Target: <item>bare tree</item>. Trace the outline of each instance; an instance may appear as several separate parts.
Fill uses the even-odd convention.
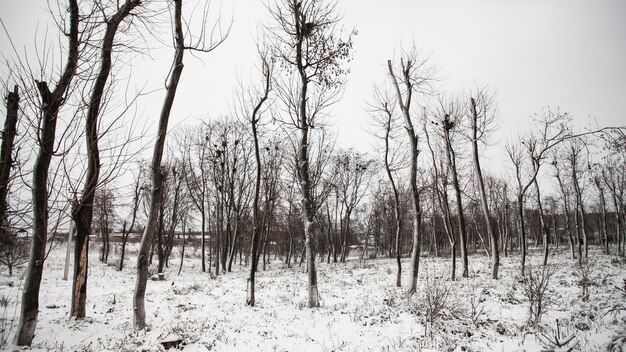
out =
[[[212,130],[208,124],[201,124],[196,127],[185,130],[178,134],[178,142],[182,161],[181,170],[188,192],[190,198],[200,215],[201,253],[201,268],[202,272],[206,272],[206,247],[207,223],[210,218],[210,208],[209,204],[210,194],[210,160],[209,142],[211,138]]]
[[[104,184],[96,190],[96,194],[93,202],[95,221],[94,227],[97,228],[101,238],[102,246],[99,260],[104,263],[108,262],[110,246],[110,233],[113,229],[113,225],[116,219],[116,205],[114,200],[118,197],[118,195],[114,188],[108,184]]]
[[[38,154],[34,164],[32,195],[33,193],[33,232],[30,255],[24,281],[24,286],[20,316],[20,321],[15,339],[15,343],[19,346],[30,346],[34,337],[39,311],[39,292],[46,252],[46,245],[48,237],[48,173],[51,159],[55,149],[55,137],[59,111],[65,102],[68,89],[75,75],[79,58],[79,51],[81,43],[79,39],[79,30],[80,16],[77,0],[68,0],[69,18],[67,32],[68,41],[66,62],[58,81],[52,90],[48,87],[48,83],[44,81],[35,81],[40,98],[39,113],[39,127],[37,131],[39,147]]]
[[[151,172],[152,181],[151,200],[148,217],[142,238],[138,255],[136,284],[133,301],[133,320],[135,329],[141,330],[146,327],[145,300],[145,294],[148,277],[148,269],[150,249],[153,235],[155,231],[161,197],[163,172],[161,164],[169,119],[177,89],[183,71],[183,56],[185,50],[192,50],[206,52],[212,51],[224,41],[228,35],[228,30],[223,34],[220,30],[218,38],[209,38],[210,42],[206,43],[203,35],[198,39],[188,38],[190,43],[185,43],[185,35],[183,31],[182,8],[182,0],[174,0],[173,26],[174,58],[166,89],[166,93],[161,111],[152,159]],[[203,28],[208,18],[208,7],[205,7],[202,24]],[[187,35],[191,30],[187,28]]]
[[[444,158],[436,156],[446,153],[435,152],[434,141],[431,141],[430,134],[425,119],[423,128],[425,135],[428,148],[430,152],[433,165],[433,187],[437,199],[437,203],[441,211],[444,225],[444,229],[448,238],[450,246],[451,272],[451,280],[454,281],[456,277],[456,238],[454,234],[454,230],[452,224],[451,208],[448,196],[448,191],[450,172],[450,165]]]
[[[584,258],[588,258],[588,236],[586,226],[586,214],[583,199],[583,191],[579,179],[580,181],[582,171],[579,167],[581,161],[582,153],[585,147],[583,142],[579,139],[573,139],[569,141],[568,140],[566,156],[569,163],[571,173],[570,175],[575,197],[575,205],[574,220],[576,229],[578,249],[578,258],[579,264],[582,263],[583,249],[584,247]]]
[[[133,231],[137,217],[137,213],[140,205],[142,196],[141,194],[144,189],[141,182],[143,169],[142,171],[141,165],[133,182],[133,196],[131,206],[130,220],[124,220],[123,222],[121,234],[121,252],[119,262],[118,270],[123,271],[126,249],[126,245],[130,234]]]
[[[400,74],[398,77],[394,72],[394,67],[391,60],[387,60],[388,72],[396,93],[396,99],[404,119],[404,125],[410,144],[410,172],[409,181],[411,190],[413,213],[413,242],[411,260],[411,280],[409,288],[409,293],[415,293],[417,288],[417,279],[419,268],[420,242],[421,240],[421,222],[422,212],[420,204],[420,189],[417,183],[418,156],[420,152],[418,144],[418,137],[417,132],[414,128],[411,116],[411,105],[415,92],[416,94],[427,92],[431,89],[431,84],[434,78],[434,67],[429,64],[427,60],[419,58],[415,49],[413,50],[400,60]]]
[[[11,172],[14,162],[14,144],[17,131],[16,128],[18,119],[19,101],[20,100],[18,86],[15,84],[13,92],[8,92],[6,100],[7,112],[3,130],[1,136],[2,140],[0,148],[0,239],[5,239],[5,230],[8,234],[9,227],[8,218],[9,207],[7,202],[11,177]]]
[[[443,139],[448,169],[449,169],[453,187],[455,192],[455,202],[457,210],[458,227],[461,251],[462,267],[462,277],[469,277],[467,245],[467,226],[463,206],[462,192],[461,188],[459,170],[457,163],[458,156],[453,144],[455,128],[460,126],[462,115],[460,102],[455,99],[445,100],[447,99],[439,97],[438,107],[435,113],[437,121],[433,122],[440,128],[440,134]]]
[[[374,161],[352,150],[340,151],[335,157],[335,165],[333,173],[335,176],[334,183],[338,200],[342,205],[341,224],[340,229],[341,253],[340,262],[345,262],[347,253],[347,244],[350,231],[351,217],[354,210],[366,194],[373,176]]]
[[[606,199],[605,197],[606,193],[604,180],[606,171],[602,166],[598,164],[594,164],[592,168],[593,176],[592,174],[591,180],[596,189],[599,198],[601,214],[602,233],[602,237],[603,251],[606,255],[610,253],[608,236],[608,220],[606,203]]]
[[[565,185],[561,172],[562,167],[558,160],[559,158],[557,153],[554,153],[552,157],[551,162],[554,168],[554,176],[557,180],[562,201],[563,206],[563,210],[565,221],[565,229],[567,233],[568,237],[571,255],[571,259],[576,259],[575,250],[575,243],[573,235],[570,226],[570,193],[566,190]]]
[[[531,185],[536,185],[536,190],[539,195],[539,192],[536,180],[539,170],[549,151],[564,140],[570,136],[568,124],[572,117],[567,113],[561,113],[558,109],[554,111],[547,109],[540,115],[536,115],[533,119],[535,129],[531,133],[529,137],[521,140],[519,147],[511,144],[507,144],[506,150],[515,170],[515,178],[517,182],[517,211],[518,215],[521,241],[521,271],[523,276],[525,267],[526,257],[526,232],[524,214],[524,199],[527,191]],[[547,264],[548,248],[548,230],[542,215],[541,217],[542,228],[544,241],[544,265]],[[524,179],[524,169],[527,164],[530,170]]]
[[[626,232],[624,228],[625,214],[626,208],[624,200],[624,196],[626,185],[626,136],[623,129],[619,129],[603,135],[603,139],[609,154],[604,158],[606,171],[603,175],[603,180],[610,194],[610,199],[612,200],[615,218],[615,231],[617,246],[617,250],[616,254],[623,256],[625,250],[624,246],[626,239]]]
[[[254,155],[256,163],[254,186],[254,193],[252,203],[252,219],[251,258],[250,275],[248,279],[248,295],[246,305],[255,306],[255,281],[258,263],[259,245],[261,238],[260,207],[259,203],[261,187],[263,166],[261,162],[261,154],[259,144],[259,123],[263,114],[266,110],[266,103],[269,97],[272,83],[272,72],[273,68],[267,50],[260,49],[260,68],[262,77],[261,82],[261,87],[255,89],[253,88],[241,93],[239,106],[242,117],[249,121],[253,139]]]
[[[346,72],[344,64],[349,59],[352,46],[351,36],[346,40],[339,39],[339,18],[336,14],[336,6],[334,2],[307,0],[278,0],[268,9],[274,21],[271,30],[273,38],[273,49],[283,65],[288,68],[297,78],[297,83],[283,84],[279,88],[281,98],[285,104],[293,127],[299,131],[299,137],[296,167],[302,200],[302,205],[305,234],[305,248],[308,272],[308,307],[319,307],[319,300],[313,243],[315,239],[314,210],[309,156],[311,145],[310,130],[320,124],[321,113],[336,99]]]
[[[495,95],[490,93],[484,88],[471,92],[470,103],[470,112],[469,116],[470,124],[470,139],[472,143],[472,157],[477,184],[480,197],[481,206],[489,238],[491,251],[491,273],[492,279],[498,279],[499,259],[498,238],[494,230],[491,213],[487,199],[482,169],[480,163],[478,145],[479,141],[485,143],[488,133],[493,131],[497,116],[495,110]]]
[[[7,111],[4,126],[1,137],[2,140],[0,148],[0,244],[2,248],[0,250],[0,263],[8,267],[10,277],[12,276],[14,267],[25,263],[28,257],[27,244],[26,242],[18,238],[16,231],[12,229],[12,225],[9,216],[11,210],[8,203],[9,192],[12,182],[12,169],[14,166],[16,150],[14,150],[17,128],[19,104],[20,99],[18,87],[15,84],[13,92],[9,91],[6,100]]]
[[[98,142],[101,136],[98,126],[105,91],[112,67],[112,56],[115,38],[120,25],[141,2],[138,0],[126,0],[115,12],[111,17],[104,15],[104,21],[106,28],[100,47],[101,53],[100,66],[91,90],[85,125],[85,132],[88,161],[86,174],[81,197],[73,201],[72,208],[72,215],[76,228],[74,259],[74,275],[72,295],[71,315],[77,318],[85,317],[87,292],[88,264],[88,245],[93,217],[93,205],[99,180],[101,164],[100,153]],[[94,4],[103,12],[105,11],[101,3]]]
[[[401,288],[401,275],[402,271],[401,254],[401,235],[402,227],[399,192],[394,177],[394,173],[402,166],[403,162],[402,158],[397,151],[392,150],[391,141],[397,138],[395,131],[394,105],[392,96],[386,91],[375,88],[375,103],[370,106],[370,111],[375,121],[376,127],[381,129],[385,132],[378,138],[382,139],[384,146],[384,155],[383,159],[386,174],[393,197],[393,204],[395,224],[395,250],[397,270],[396,277],[396,286]]]
[[[33,211],[33,232],[30,255],[23,289],[20,320],[16,336],[15,343],[20,346],[30,346],[35,332],[39,309],[39,293],[45,257],[48,232],[48,173],[51,159],[55,149],[55,137],[59,111],[66,100],[66,94],[76,71],[79,58],[80,41],[79,36],[79,9],[77,0],[68,0],[69,18],[67,57],[66,63],[57,83],[51,91],[46,81],[37,81],[36,85],[40,96],[40,123],[38,132],[39,152],[34,164],[32,195]]]

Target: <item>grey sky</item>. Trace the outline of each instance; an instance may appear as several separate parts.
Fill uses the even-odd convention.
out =
[[[503,139],[529,127],[529,115],[548,105],[556,107],[573,114],[580,125],[586,124],[588,116],[596,117],[601,125],[625,125],[626,121],[622,105],[626,97],[626,2],[621,0],[586,1],[582,0],[517,0],[513,1],[391,0],[382,1],[338,0],[339,7],[344,13],[343,23],[348,32],[354,25],[360,33],[355,38],[355,56],[342,101],[335,108],[335,119],[341,145],[367,150],[372,140],[365,132],[368,115],[364,110],[374,82],[385,80],[385,63],[402,45],[409,46],[413,41],[439,65],[441,75],[447,78],[440,84],[445,91],[457,91],[474,87],[475,83],[488,85],[499,92],[498,102],[503,121],[500,133]],[[223,46],[199,60],[187,56],[186,66],[175,106],[173,124],[185,119],[223,116],[228,113],[238,79],[245,82],[250,76],[255,51],[253,39],[256,25],[269,17],[261,2],[256,0],[223,0],[222,8],[225,16],[234,15],[235,19],[231,35]],[[43,27],[46,21],[44,11],[45,1],[18,1],[1,0],[2,6],[1,17],[19,48],[32,45],[36,25]],[[150,88],[161,88],[171,57],[170,50],[152,50],[152,59],[135,59],[134,78],[138,87],[147,81]],[[157,92],[144,100],[139,110],[147,116],[156,116],[163,95]],[[10,52],[6,35],[0,34],[0,49],[5,56]]]

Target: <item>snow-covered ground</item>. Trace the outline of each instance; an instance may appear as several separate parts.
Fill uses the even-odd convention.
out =
[[[53,250],[46,263],[40,298],[40,314],[33,346],[35,350],[72,351],[164,351],[160,342],[173,334],[184,340],[178,348],[187,351],[420,351],[445,350],[474,351],[539,351],[548,346],[548,339],[527,326],[528,306],[519,272],[519,256],[502,258],[501,280],[490,280],[488,257],[470,256],[470,278],[449,282],[449,259],[422,257],[417,295],[408,296],[405,288],[395,288],[395,261],[390,259],[364,260],[353,259],[344,264],[317,264],[322,308],[306,309],[306,276],[298,265],[290,269],[276,259],[258,276],[256,307],[245,306],[247,268],[234,265],[234,271],[213,279],[199,270],[198,252],[189,254],[181,275],[177,275],[179,259],[174,259],[164,281],[149,281],[147,295],[147,315],[149,330],[135,333],[132,324],[132,297],[135,279],[135,250],[131,249],[126,268],[121,272],[98,261],[96,248],[92,247],[88,291],[88,318],[77,321],[68,318],[71,282],[62,280],[64,249]],[[562,337],[575,336],[567,346],[584,351],[606,350],[610,343],[622,347],[626,337],[626,296],[623,291],[626,274],[626,260],[604,255],[593,249],[590,254],[593,265],[589,300],[582,301],[578,270],[565,251],[552,256],[550,262],[554,275],[550,280],[547,311],[542,319],[543,335],[554,336],[557,318]],[[0,290],[3,336],[13,338],[19,310],[21,268],[12,279],[4,269],[0,276]],[[427,285],[433,293],[449,287],[448,300],[438,317],[425,329]],[[536,268],[540,260],[540,253],[531,251],[528,262]],[[403,263],[403,286],[408,285],[408,258]],[[472,315],[471,301],[476,309]]]

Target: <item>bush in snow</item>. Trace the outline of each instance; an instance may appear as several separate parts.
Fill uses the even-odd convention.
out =
[[[551,267],[546,265],[539,268],[528,266],[522,279],[522,285],[523,291],[528,303],[528,309],[529,315],[528,320],[528,324],[537,330],[543,314],[544,314],[549,303],[548,287],[549,287],[551,277],[554,273]]]

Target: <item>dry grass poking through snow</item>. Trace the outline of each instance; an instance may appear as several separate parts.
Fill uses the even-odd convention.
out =
[[[408,297],[404,288],[395,288],[395,260],[380,259],[361,262],[354,260],[344,264],[318,264],[321,308],[313,310],[305,308],[305,276],[299,267],[288,269],[276,260],[258,278],[257,307],[245,307],[247,269],[235,264],[234,272],[211,279],[209,275],[200,273],[198,257],[187,258],[182,275],[177,275],[177,265],[166,272],[166,281],[149,281],[147,296],[148,332],[133,332],[131,310],[135,275],[132,255],[128,265],[122,272],[92,259],[88,289],[88,317],[80,322],[68,319],[71,282],[62,280],[63,250],[55,250],[46,263],[42,287],[40,317],[34,342],[35,350],[70,351],[161,351],[160,340],[171,334],[180,336],[184,343],[178,348],[188,351],[484,351],[537,351],[554,348],[594,351],[622,347],[626,340],[626,260],[593,252],[588,267],[578,268],[565,252],[551,257],[551,275],[546,291],[545,309],[536,329],[528,324],[529,301],[524,289],[525,281],[519,274],[519,257],[502,258],[501,280],[489,280],[488,259],[480,256],[470,257],[471,278],[449,282],[449,260],[442,258],[422,258],[418,294]],[[5,271],[0,275],[1,319],[1,337],[12,337],[17,321],[21,268],[12,279]],[[540,255],[532,253],[529,259],[533,268],[539,265]],[[408,272],[402,282],[408,282]],[[554,345],[566,342],[565,346]]]

